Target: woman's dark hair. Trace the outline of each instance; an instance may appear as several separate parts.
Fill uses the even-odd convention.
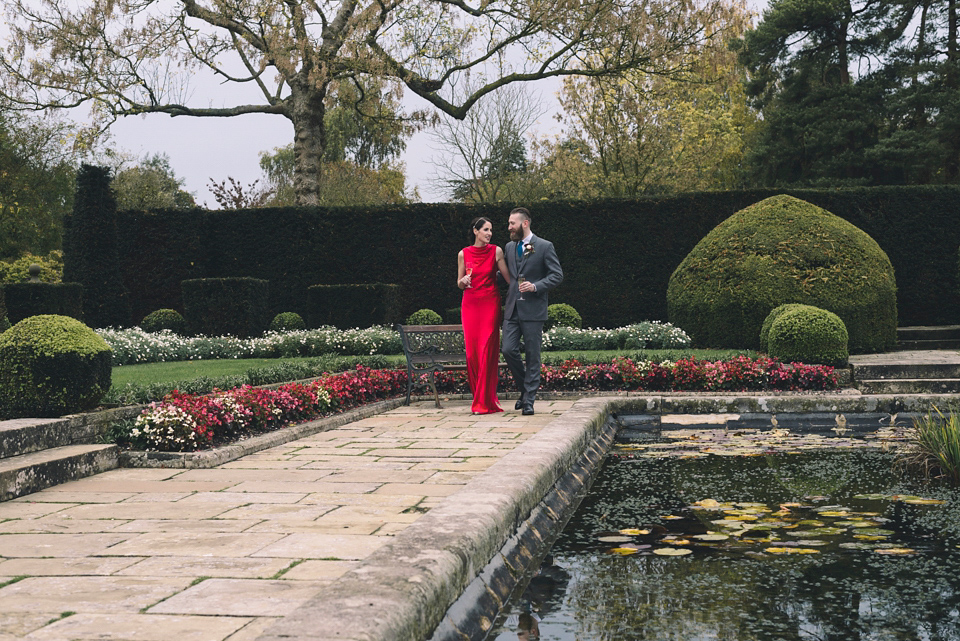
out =
[[[490,223],[492,226],[492,221],[485,217],[478,217],[472,221],[471,225],[471,229],[468,233],[468,240],[471,245],[475,242],[474,230],[479,231],[486,223]]]

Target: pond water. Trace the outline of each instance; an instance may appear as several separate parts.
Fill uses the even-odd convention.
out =
[[[675,439],[655,436],[642,443],[616,445],[585,499],[522,594],[504,612],[488,639],[546,639],[562,641],[706,640],[755,641],[804,640],[828,641],[960,640],[960,493],[899,477],[893,472],[895,455],[884,448],[849,446],[842,450],[791,446],[748,448],[735,445],[723,456],[690,449],[662,447]]]

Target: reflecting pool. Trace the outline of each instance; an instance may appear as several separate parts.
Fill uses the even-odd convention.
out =
[[[489,639],[607,640],[611,641],[790,640],[873,641],[960,640],[960,492],[898,477],[893,471],[895,454],[882,448],[750,450],[724,455],[651,456],[649,452],[627,444],[612,451],[591,490],[524,591],[498,621]]]

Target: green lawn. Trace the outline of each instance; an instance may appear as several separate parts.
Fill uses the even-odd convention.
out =
[[[309,360],[309,358],[290,358],[286,359],[224,359],[155,363],[114,367],[112,371],[112,386],[120,389],[128,383],[143,385],[193,380],[202,377],[215,377],[242,374],[250,369],[274,366],[284,362],[295,362]],[[754,354],[750,352],[727,350],[646,350],[642,352],[630,351],[604,350],[606,351],[543,352],[544,363],[555,364],[572,357],[587,363],[608,362],[617,355],[656,361],[674,360],[683,356],[693,355],[700,359],[728,358],[738,353]],[[402,354],[383,357],[398,366],[406,362]]]
[[[251,369],[272,366],[285,362],[293,362],[309,360],[308,358],[292,358],[288,359],[233,359],[188,361],[153,363],[121,366],[112,368],[112,386],[121,387],[129,383],[135,383],[143,385],[196,379],[202,377],[215,377],[242,374]]]

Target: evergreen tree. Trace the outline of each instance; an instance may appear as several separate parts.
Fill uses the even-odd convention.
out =
[[[106,168],[83,164],[79,170],[73,212],[66,217],[64,241],[64,282],[80,282],[84,288],[84,314],[86,324],[92,327],[129,326],[131,317],[129,295],[124,285],[120,270],[116,213],[117,209],[115,197],[110,187],[111,179],[110,172]]]

